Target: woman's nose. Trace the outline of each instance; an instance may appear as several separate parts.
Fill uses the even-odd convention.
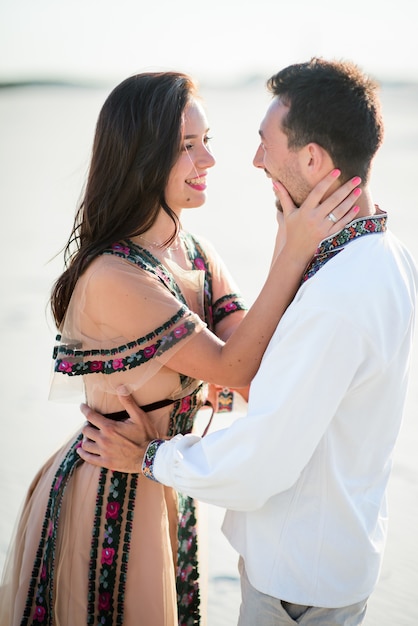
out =
[[[199,160],[204,166],[205,167],[212,167],[215,165],[216,161],[214,156],[209,148],[205,146],[203,150]]]

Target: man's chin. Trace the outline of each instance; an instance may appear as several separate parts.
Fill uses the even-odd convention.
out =
[[[279,212],[283,213],[283,208],[279,199],[276,199],[276,208]],[[294,206],[297,208],[300,208],[301,205],[294,202]]]

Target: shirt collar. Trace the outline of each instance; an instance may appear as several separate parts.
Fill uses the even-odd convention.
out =
[[[313,258],[306,269],[302,279],[302,283],[306,281],[310,278],[328,261],[341,251],[342,251],[347,244],[358,238],[367,235],[387,232],[387,213],[381,212],[375,215],[358,218],[352,221],[342,230],[321,242]]]

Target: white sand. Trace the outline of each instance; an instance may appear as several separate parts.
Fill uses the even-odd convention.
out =
[[[0,503],[0,568],[3,561],[16,515],[30,479],[43,460],[82,422],[77,407],[48,403],[47,398],[54,331],[45,314],[50,287],[61,268],[61,258],[46,264],[65,242],[72,223],[74,209],[87,165],[97,113],[108,90],[44,89],[0,91],[0,162],[2,177],[0,200],[3,233],[1,251],[2,300],[0,310],[2,405],[2,453],[0,459],[1,492]],[[262,174],[252,169],[251,162],[257,142],[258,125],[267,102],[262,85],[227,91],[204,89],[214,136],[213,146],[219,165],[210,175],[208,203],[205,208],[188,213],[183,221],[188,228],[206,236],[215,243],[250,302],[254,299],[267,270],[274,231],[274,212],[271,191]],[[370,601],[366,626],[413,626],[418,624],[418,464],[417,387],[418,351],[415,347],[409,393],[389,491],[390,527],[386,554],[380,582]],[[372,185],[376,202],[390,212],[390,226],[418,258],[418,207],[415,184],[418,168],[418,87],[384,88],[383,99],[387,130],[386,142],[377,159]],[[237,557],[219,531],[223,513],[221,509],[209,506],[209,626],[231,626],[235,624],[239,603],[239,584],[236,569]],[[222,425],[220,415],[214,427]]]

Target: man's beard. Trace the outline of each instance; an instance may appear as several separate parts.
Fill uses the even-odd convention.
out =
[[[310,192],[312,191],[313,187],[309,185],[301,178],[291,185],[292,190],[291,194],[289,190],[290,185],[285,187],[292,201],[296,208],[300,208],[303,203],[306,199]],[[278,196],[276,196],[276,207],[279,212],[283,213],[283,208],[281,204],[280,200]]]
[[[283,213],[283,209],[280,201],[277,197],[276,200],[276,209],[281,213]]]
[[[283,208],[279,199],[280,198],[276,198],[276,209],[283,214]],[[300,203],[296,203],[292,197],[293,202],[297,208],[300,208]]]

